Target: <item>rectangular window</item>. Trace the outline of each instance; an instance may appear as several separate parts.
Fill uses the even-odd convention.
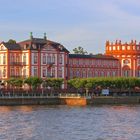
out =
[[[88,77],[92,77],[92,71],[90,69],[88,72]]]
[[[26,54],[24,54],[23,57],[23,64],[26,64]]]
[[[62,55],[59,55],[59,64],[62,64]]]
[[[52,58],[52,63],[55,63],[55,55],[53,55]]]
[[[52,77],[55,77],[55,67],[53,67],[52,70]]]
[[[46,69],[43,69],[43,77],[46,77]]]
[[[6,69],[4,67],[3,72],[3,77],[6,77]]]
[[[47,64],[50,64],[51,62],[51,56],[49,54],[47,57]]]
[[[6,64],[6,55],[4,53],[3,58],[3,64]]]
[[[43,64],[46,64],[46,55],[43,55]]]
[[[14,55],[12,53],[10,58],[11,62],[12,64],[14,61]]]
[[[107,71],[107,77],[110,77],[110,73],[111,72]]]
[[[34,64],[37,64],[37,54],[34,54]]]
[[[38,76],[37,68],[35,66],[34,69],[34,76]]]
[[[10,75],[11,77],[15,75],[15,72],[13,68],[10,70]]]
[[[94,76],[97,77],[98,77],[98,71],[95,71]]]
[[[70,78],[74,77],[73,76],[73,69],[70,68]]]
[[[26,77],[26,69],[23,69],[23,76]]]
[[[114,70],[112,73],[113,77],[117,76],[116,75],[116,72]]]
[[[61,78],[62,76],[62,68],[60,67],[58,71],[58,77]]]
[[[17,54],[16,57],[16,62],[20,62],[20,55]]]
[[[47,69],[47,77],[51,77],[51,69]]]
[[[140,70],[138,70],[138,77],[140,77]]]

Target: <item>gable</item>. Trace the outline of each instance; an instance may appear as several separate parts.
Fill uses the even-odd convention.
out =
[[[7,49],[4,44],[0,44],[0,51],[3,51],[7,50]]]

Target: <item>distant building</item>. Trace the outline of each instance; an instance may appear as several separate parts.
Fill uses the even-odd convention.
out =
[[[140,43],[138,43],[135,41],[131,40],[131,42],[129,43],[125,42],[127,43],[122,43],[121,41],[117,41],[117,39],[115,43],[110,43],[108,40],[106,43],[106,50],[105,54],[108,55],[112,56],[118,59],[120,63],[121,67],[120,68],[120,75],[118,76],[131,77],[140,77]]]

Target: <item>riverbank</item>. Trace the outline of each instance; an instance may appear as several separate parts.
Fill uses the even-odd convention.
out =
[[[1,106],[10,105],[62,105],[79,106],[92,105],[109,104],[139,104],[140,102],[140,96],[119,96],[115,97],[111,96],[99,96],[97,97],[90,98],[80,97],[62,97],[64,98],[58,97],[1,97],[0,100],[0,104]]]
[[[86,98],[82,97],[62,97],[64,98],[58,97],[1,97],[0,100],[0,106],[4,106],[8,105],[6,106],[12,105],[10,106],[15,105],[70,105],[77,106],[81,105],[79,106],[83,106],[87,105],[87,101]]]
[[[140,96],[115,96],[117,97],[109,96],[97,96],[99,97],[94,97],[91,99],[87,99],[87,104],[90,105],[107,104],[139,104],[140,102]]]

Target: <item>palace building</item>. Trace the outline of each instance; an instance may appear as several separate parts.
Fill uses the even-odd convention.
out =
[[[121,41],[117,41],[117,39],[115,43],[110,43],[108,40],[106,43],[106,50],[105,54],[108,55],[112,56],[119,60],[120,64],[120,75],[118,76],[133,77],[140,77],[140,43],[138,43],[135,41],[131,40],[131,42],[129,43],[125,42],[127,43],[122,43]]]
[[[63,88],[67,87],[66,86],[66,80],[77,77],[81,78],[94,77],[114,77],[123,76],[127,77],[129,76],[136,77],[140,77],[140,42],[138,45],[135,40],[128,43],[121,43],[121,41],[117,41],[114,43],[106,42],[106,50],[105,54],[99,54],[95,55],[89,54],[90,55],[74,54],[70,54],[68,50],[61,44],[53,41],[48,40],[45,33],[43,38],[34,38],[31,32],[29,39],[22,41],[18,43],[10,43],[0,42],[0,79],[5,80],[11,77],[15,77],[15,78],[19,77],[26,78],[31,76],[35,76],[43,78],[51,77],[58,78],[63,78],[65,82]]]
[[[7,79],[11,77],[20,77],[27,78],[25,77],[35,76],[43,78],[50,77],[57,77],[62,78],[66,80],[67,78],[68,61],[68,57],[69,51],[62,45],[58,43],[51,41],[47,40],[46,35],[45,33],[43,39],[39,38],[33,38],[32,34],[31,33],[30,38],[30,39],[20,42],[16,44],[6,43],[2,42],[0,45],[0,78],[3,80]]]
[[[119,76],[120,70],[120,65],[118,59],[117,59],[112,56],[104,55],[100,54],[96,55],[89,55],[73,54],[69,54],[69,65],[68,69],[69,73],[69,79],[71,78],[78,77],[82,78],[93,77],[115,77]]]

